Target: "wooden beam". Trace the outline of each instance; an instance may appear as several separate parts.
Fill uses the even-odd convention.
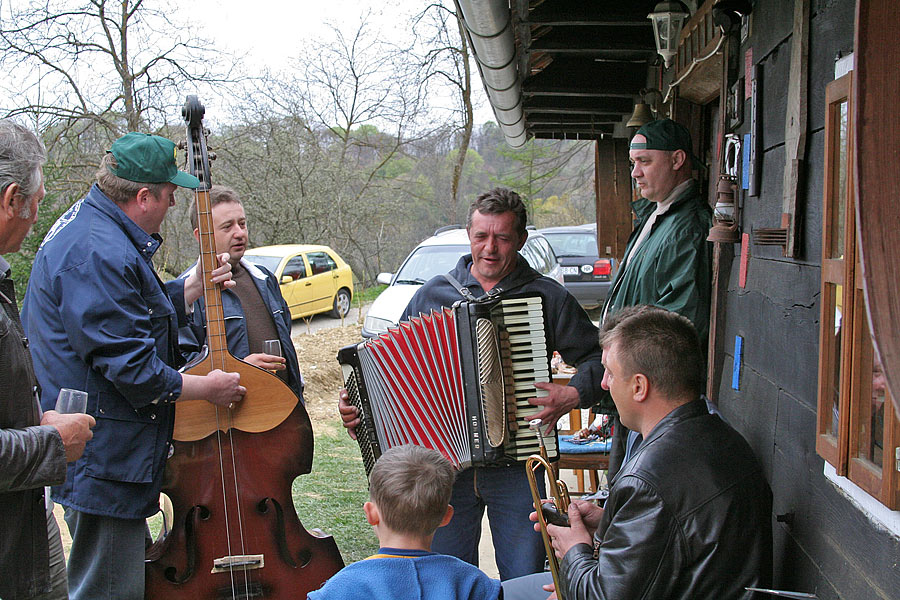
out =
[[[794,0],[794,15],[791,45],[791,62],[787,98],[787,108],[785,122],[785,162],[783,184],[783,199],[782,220],[787,230],[787,240],[784,250],[784,256],[797,257],[797,198],[800,190],[801,170],[805,159],[807,124],[808,46],[809,48],[809,0]]]
[[[641,28],[647,27],[650,23],[646,16],[652,11],[658,0],[557,0],[552,2],[544,2],[528,11],[527,21],[532,23],[555,24],[573,24],[596,25],[611,24]]]
[[[571,111],[595,111],[626,114],[630,114],[633,109],[634,103],[634,98],[613,98],[609,97],[593,98],[579,98],[573,97],[563,98],[537,97],[528,97],[523,100],[523,107],[525,112],[551,109]]]

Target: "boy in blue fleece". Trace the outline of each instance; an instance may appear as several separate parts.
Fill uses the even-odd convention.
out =
[[[308,594],[309,600],[331,600],[369,598],[400,600],[496,600],[502,597],[500,582],[490,578],[477,568],[456,558],[430,552],[434,531],[450,522],[454,510],[449,504],[455,473],[449,461],[436,451],[417,446],[406,445],[390,449],[378,459],[369,477],[370,499],[363,507],[368,523],[372,525],[380,543],[379,553],[344,568],[327,581],[321,589]]]

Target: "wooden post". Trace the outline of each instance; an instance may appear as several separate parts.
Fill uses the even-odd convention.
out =
[[[801,175],[801,168],[805,158],[807,123],[807,93],[809,29],[809,0],[794,0],[794,9],[793,30],[791,44],[791,58],[785,127],[785,164],[783,184],[783,196],[782,227],[787,229],[787,236],[783,254],[789,257],[797,257],[797,199]]]
[[[595,176],[598,248],[600,257],[614,257],[618,262],[622,260],[632,227],[632,217],[630,202],[632,198],[631,187],[630,168],[628,160],[628,148],[629,140],[619,139],[603,139],[597,141],[595,157]]]

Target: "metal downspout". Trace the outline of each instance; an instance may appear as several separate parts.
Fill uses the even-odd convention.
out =
[[[514,148],[522,146],[526,142],[526,137],[520,78],[517,70],[515,40],[508,0],[457,0],[465,24],[471,47],[489,98],[495,116],[508,144]]]

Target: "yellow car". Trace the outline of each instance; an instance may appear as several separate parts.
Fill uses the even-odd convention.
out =
[[[289,307],[292,319],[330,311],[331,316],[338,318],[345,316],[349,310],[353,291],[353,276],[351,268],[329,246],[293,244],[260,247],[246,251],[244,258],[273,272],[279,281],[282,294]]]

